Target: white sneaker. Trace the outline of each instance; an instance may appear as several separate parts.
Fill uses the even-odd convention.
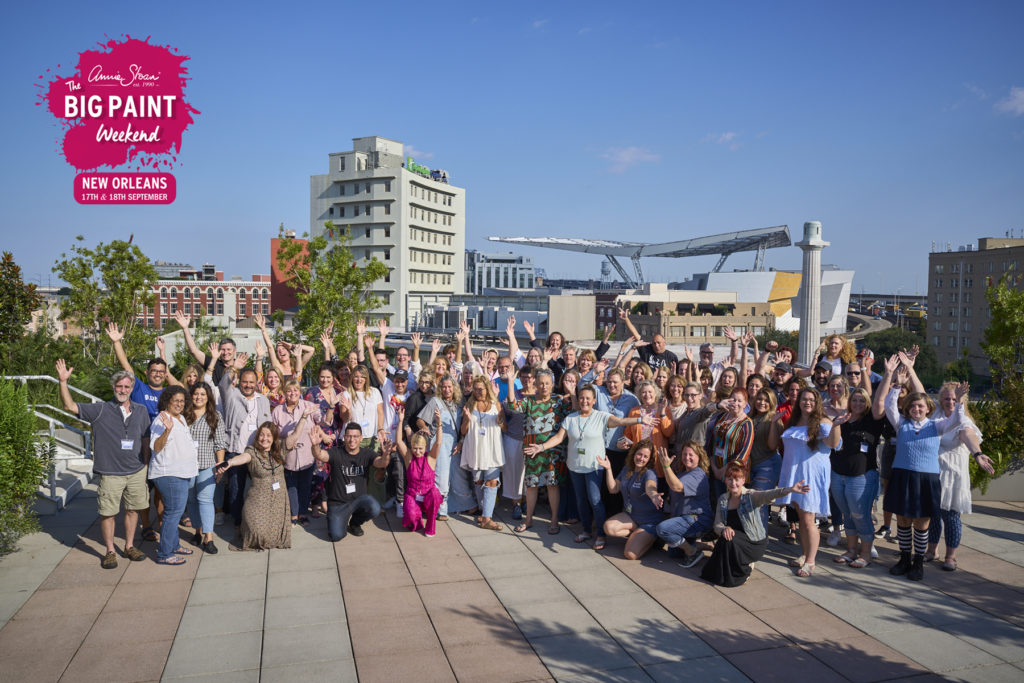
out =
[[[827,540],[827,544],[831,547],[837,547],[842,537],[842,526],[832,531]]]
[[[872,559],[878,559],[879,555],[877,550],[874,546],[871,549],[870,555]]]
[[[225,513],[221,512],[217,512],[215,515],[215,526],[220,526],[224,524],[225,520]]]

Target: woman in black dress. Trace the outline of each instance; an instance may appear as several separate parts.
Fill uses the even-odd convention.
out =
[[[751,564],[761,559],[767,545],[767,538],[759,508],[791,493],[807,493],[810,487],[801,481],[790,487],[773,489],[768,491],[748,490],[745,486],[748,474],[746,467],[738,461],[732,461],[725,467],[724,478],[726,492],[717,500],[714,529],[719,536],[711,555],[701,572],[701,577],[714,584],[729,587],[742,585],[751,573]]]

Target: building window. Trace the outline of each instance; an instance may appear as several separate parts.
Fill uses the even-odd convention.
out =
[[[178,294],[177,288],[173,286],[170,290],[170,294],[171,298],[177,298]]]
[[[956,339],[954,336],[950,336],[949,338],[948,336],[948,346],[950,347],[954,347],[955,349],[956,343]]]
[[[962,330],[966,332],[969,332],[971,328],[970,326],[970,322],[963,322],[961,326]]]
[[[956,323],[952,321],[948,323],[948,329],[951,333],[952,332],[957,330],[957,325]]]
[[[365,205],[365,214],[369,217],[371,213],[370,209],[370,205]]]
[[[359,216],[360,214],[360,209],[358,205],[353,206],[353,216]]]
[[[185,303],[184,304],[184,314],[187,315],[191,315],[192,311],[191,303],[187,302]]]
[[[968,288],[972,288],[973,286],[973,279],[965,279],[964,284],[964,286]]]
[[[390,192],[391,190],[391,182],[389,181],[385,181],[384,188],[385,192]]]
[[[207,289],[207,298],[211,300],[214,296],[214,291],[212,287]]]
[[[391,235],[391,231],[390,226],[385,226],[384,231],[385,235],[384,236],[389,239]],[[385,207],[388,208],[390,207]]]
[[[165,288],[161,288],[160,291],[160,297],[162,298],[166,298],[168,293],[167,289]]]
[[[941,331],[942,329],[942,325],[941,321],[937,321],[934,323],[934,327],[935,331]]]
[[[329,214],[330,216],[334,216],[334,208],[333,206],[329,208]]]
[[[339,196],[343,196],[346,194],[345,191],[345,185],[344,183],[340,183],[338,188],[339,190]]]
[[[177,303],[173,301],[170,304],[170,312],[172,315],[177,313]]]
[[[369,188],[371,187],[369,182],[365,183],[365,193],[370,193],[371,189]]]
[[[342,172],[345,171],[345,157],[343,156],[339,158],[339,166],[338,170]]]
[[[219,301],[224,299],[224,291],[221,287],[216,290],[216,297]]]
[[[239,306],[239,315],[242,316],[246,316],[246,308],[247,308],[245,303],[240,303]]]
[[[364,252],[364,258],[368,260],[370,259],[370,253],[371,253],[370,249],[365,249]]]
[[[691,326],[691,336],[696,337],[706,337],[706,326]]]
[[[938,303],[942,302],[943,298],[942,293],[940,292],[935,294],[935,302]]]
[[[938,265],[935,265],[935,273],[940,274],[944,272],[944,265],[940,264],[936,264]]]
[[[224,307],[223,303],[218,303],[217,306],[217,315],[223,315],[224,311]]]
[[[262,289],[262,298],[265,299],[269,299],[269,291],[267,288],[263,288],[265,289]]]
[[[938,346],[940,345],[940,337],[936,335],[932,337],[932,341],[933,345]]]
[[[187,299],[191,297],[191,289],[186,287],[183,291],[183,296],[186,300]]]
[[[366,227],[365,230],[365,237],[368,238],[371,236],[371,229],[370,227]]]
[[[384,259],[386,260],[390,260],[390,251],[389,249],[385,249],[384,252]]]
[[[391,270],[389,269],[385,275],[384,277],[384,281],[385,283],[389,283],[391,278]]]
[[[969,318],[971,309],[967,307],[963,307],[963,317],[965,318]]]
[[[168,303],[164,302],[160,304],[160,311],[162,316],[166,316],[168,313]]]
[[[269,311],[269,305],[267,304],[261,304],[261,311],[263,315],[268,315]]]
[[[247,293],[245,289],[244,288],[240,288],[238,293],[238,297],[241,299],[245,299],[247,297]]]
[[[386,215],[390,215],[391,213],[391,205],[389,204],[385,204],[384,207],[384,214]]]

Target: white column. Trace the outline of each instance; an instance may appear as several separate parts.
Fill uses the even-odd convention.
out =
[[[820,343],[820,324],[821,250],[831,243],[821,240],[821,223],[816,221],[804,223],[804,239],[796,244],[803,252],[802,277],[801,285],[802,293],[799,315],[800,320],[799,335],[798,362],[809,365],[813,362]]]

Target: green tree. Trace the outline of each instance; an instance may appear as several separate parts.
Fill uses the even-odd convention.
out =
[[[875,363],[874,368],[875,372],[881,372],[883,360],[903,349],[908,349],[917,344],[920,348],[920,352],[914,364],[917,374],[926,387],[934,387],[942,382],[942,374],[934,347],[927,344],[924,338],[914,333],[895,327],[886,329],[868,334],[863,338],[864,344],[874,353]]]
[[[756,337],[760,349],[763,350],[768,341],[774,341],[778,343],[780,347],[787,346],[794,349],[798,349],[799,339],[798,333],[779,330],[771,327],[766,329],[764,333]]]
[[[0,554],[9,552],[15,548],[18,539],[23,535],[37,529],[37,521],[32,509],[38,487],[51,466],[55,448],[51,441],[42,441],[37,432],[36,419],[28,402],[28,388],[0,378]]]
[[[298,310],[294,318],[295,332],[300,339],[316,339],[333,321],[336,345],[340,348],[348,347],[354,339],[357,320],[381,305],[382,301],[372,293],[372,284],[388,275],[389,269],[375,258],[360,266],[350,248],[351,236],[349,228],[339,228],[327,221],[324,234],[311,239],[303,235],[304,240],[286,239],[283,224],[279,232],[281,246],[277,258],[278,266],[288,285],[296,294]]]
[[[34,284],[27,284],[23,281],[20,267],[15,263],[12,253],[4,251],[0,263],[0,374],[8,374],[20,370],[11,363],[23,336],[26,334],[25,326],[31,321],[32,312],[39,308],[41,301]]]
[[[108,322],[117,323],[125,333],[123,344],[129,360],[151,355],[156,334],[136,322],[143,306],[155,303],[152,288],[158,278],[156,271],[144,253],[136,246],[127,241],[115,240],[108,244],[100,243],[93,249],[83,245],[84,237],[78,236],[74,245],[56,261],[53,269],[69,286],[68,296],[62,303],[61,318],[82,328],[82,356],[95,367],[108,369],[116,365],[110,344],[103,331]]]

